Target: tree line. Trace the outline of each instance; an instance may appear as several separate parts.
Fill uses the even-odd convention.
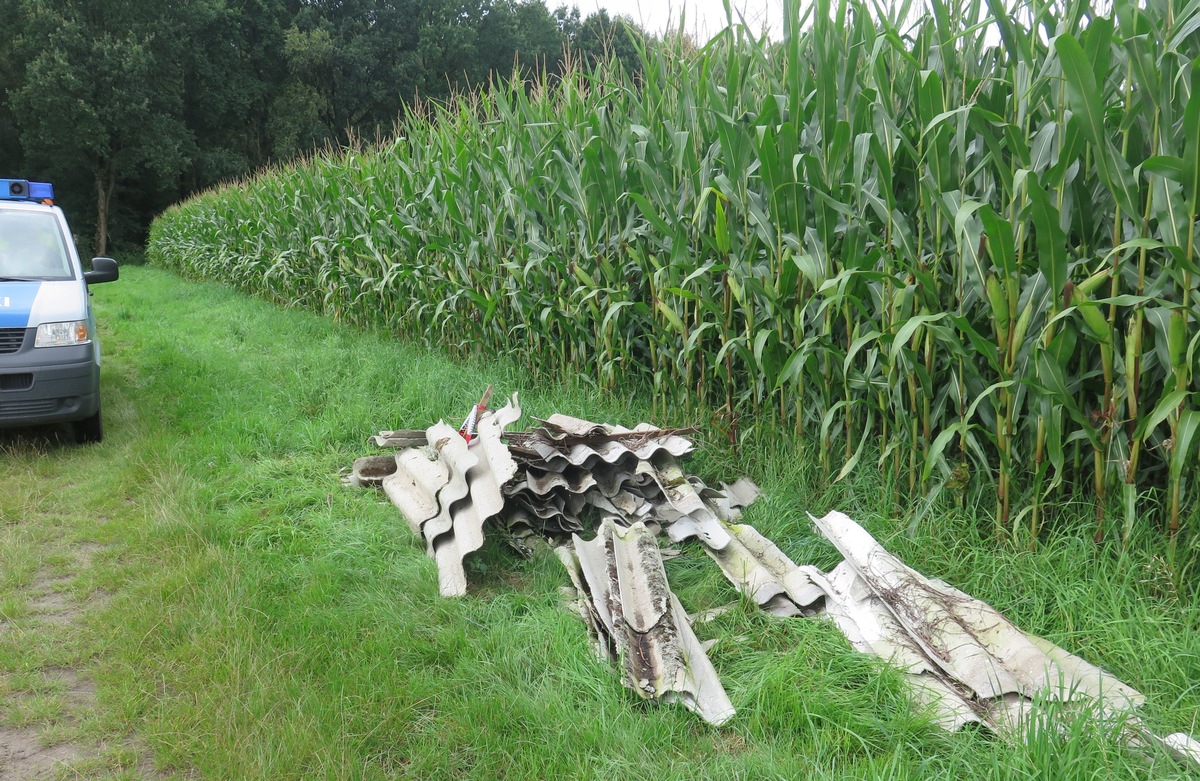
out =
[[[636,48],[646,36],[634,23],[599,12],[583,18],[576,8],[551,10],[540,0],[55,0],[0,0],[0,177],[54,181],[60,203],[71,212],[81,248],[98,254],[141,243],[149,220],[164,207],[190,193],[330,144],[339,145],[391,135],[408,108],[421,101],[442,100],[498,76],[555,77],[571,58],[586,61],[612,54],[634,69],[639,68]]]

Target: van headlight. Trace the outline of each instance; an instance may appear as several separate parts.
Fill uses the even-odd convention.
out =
[[[38,326],[35,339],[35,348],[79,345],[91,342],[87,320],[51,323],[45,323]]]

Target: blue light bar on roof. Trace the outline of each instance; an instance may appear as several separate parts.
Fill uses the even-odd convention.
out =
[[[53,187],[52,183],[36,182],[28,182],[28,189],[31,200],[41,201],[42,200],[53,200],[54,196]]]
[[[32,182],[19,179],[0,179],[0,200],[39,202],[45,200],[52,200],[54,196],[52,183]]]

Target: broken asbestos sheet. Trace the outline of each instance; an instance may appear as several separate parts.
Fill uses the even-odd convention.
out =
[[[812,567],[794,565],[775,545],[746,524],[729,526],[731,545],[708,551],[738,589],[765,609],[779,616],[822,615],[834,621],[856,650],[881,657],[904,671],[914,699],[930,708],[941,727],[954,731],[969,723],[982,723],[1001,734],[1015,734],[1038,701],[1057,701],[1105,719],[1122,719],[1131,744],[1159,743],[1178,758],[1200,763],[1200,744],[1182,732],[1163,739],[1149,732],[1131,712],[1144,702],[1144,696],[1110,674],[1042,638],[1023,632],[989,605],[941,581],[927,578],[898,560],[851,518],[833,511],[822,518],[810,517],[817,528],[845,558],[827,575]]]
[[[687,614],[669,587],[660,550],[653,534],[640,521],[628,527],[619,526],[611,519],[604,519],[594,540],[586,542],[574,535],[572,542],[556,549],[574,584],[580,609],[601,658],[624,666],[624,684],[644,698],[679,702],[715,726],[726,723],[735,712],[715,670],[690,625]]]
[[[829,573],[825,586],[828,595],[825,609],[855,646],[900,663],[914,680],[914,692],[936,694],[935,706],[942,721],[952,730],[970,722],[984,722],[1001,733],[1017,726],[1035,698],[1095,702],[1106,714],[1128,711],[1143,704],[1143,696],[1113,676],[1041,638],[1024,633],[991,606],[940,581],[928,579],[901,562],[849,517],[835,512],[813,520],[819,531],[834,544],[846,559]]]

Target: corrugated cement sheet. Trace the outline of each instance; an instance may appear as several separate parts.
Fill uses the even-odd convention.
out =
[[[601,657],[624,666],[624,683],[644,698],[679,702],[715,726],[725,723],[736,713],[709,658],[693,632],[685,611],[669,588],[660,550],[652,533],[640,522],[626,528],[604,519],[595,539],[587,543],[575,535],[572,544],[557,549],[579,596],[582,613]]]
[[[812,521],[846,558],[827,574],[812,566],[797,566],[777,546],[748,525],[725,524],[730,541],[725,547],[707,550],[736,588],[767,610],[779,616],[824,616],[834,621],[856,650],[881,657],[903,670],[915,700],[929,707],[940,725],[953,731],[969,723],[984,723],[999,732],[1012,732],[1037,700],[1046,699],[1085,704],[1107,715],[1126,714],[1144,701],[1142,695],[1108,673],[1044,639],[1021,631],[991,606],[943,582],[922,576],[885,549],[864,529],[842,513],[834,512]]]
[[[1108,673],[1044,639],[1024,633],[991,606],[943,582],[926,578],[899,560],[845,514],[834,512],[812,521],[846,559],[828,579],[838,597],[827,609],[844,630],[856,630],[881,657],[907,660],[909,673],[928,674],[960,692],[964,707],[953,707],[955,724],[982,719],[1001,731],[1013,728],[1035,697],[1066,702],[1084,700],[1096,703],[1104,712],[1126,712],[1142,704],[1143,696]],[[864,612],[871,612],[874,621],[859,621]],[[847,606],[840,616],[836,605]]]
[[[462,558],[483,546],[485,522],[501,513],[506,504],[500,488],[516,474],[517,466],[501,439],[504,428],[519,419],[521,412],[515,393],[510,403],[500,410],[486,412],[479,419],[476,437],[468,444],[453,427],[441,421],[426,430],[427,448],[407,448],[396,455],[397,470],[382,480],[384,491],[405,517],[413,531],[424,538],[429,555],[438,563],[439,591],[443,596],[460,596],[466,593],[466,579]]]

